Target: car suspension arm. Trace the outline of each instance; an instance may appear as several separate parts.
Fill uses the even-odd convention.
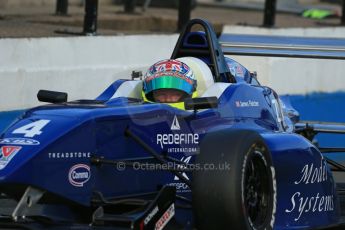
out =
[[[333,166],[333,167],[337,169],[333,170],[334,171],[338,171],[345,172],[345,166],[344,166],[341,164],[337,163],[337,162],[332,160],[327,157],[324,156],[324,157],[329,165]]]
[[[321,153],[341,153],[345,152],[345,148],[341,148],[327,147],[320,147],[318,148]]]
[[[136,135],[127,128],[125,131],[125,136],[130,137],[147,151],[147,152],[153,157],[149,159],[155,159],[159,161],[159,162],[163,164],[167,164],[170,162],[176,163],[177,164],[177,168],[175,167],[163,169],[161,170],[166,170],[176,175],[179,179],[185,183],[191,188],[191,182],[181,173],[193,171],[193,168],[190,168],[188,163],[179,160],[172,157],[167,156],[159,154]],[[99,164],[118,165],[119,163],[124,164],[126,166],[134,168],[136,162],[133,162],[133,160],[147,160],[147,158],[127,159],[121,159],[113,160],[105,159],[102,157],[93,156],[90,160],[92,164],[99,165]]]
[[[139,137],[135,134],[128,128],[125,131],[125,135],[128,137],[132,138],[133,140],[141,146],[151,155],[161,163],[163,164],[167,164],[168,162],[169,161],[165,160],[164,156],[163,156],[159,154],[151,147],[146,143]],[[191,188],[191,181],[184,177],[181,171],[183,171],[183,168],[182,166],[181,168],[182,170],[177,171],[172,170],[168,169],[168,171],[170,171],[174,174],[182,181],[185,183]]]
[[[94,156],[90,157],[90,162],[95,165],[104,164],[112,165],[116,166],[120,164],[133,168],[137,167],[138,165],[137,166],[138,161],[145,161],[149,160],[156,159],[155,157],[135,158],[118,159],[116,160],[105,159],[104,157]],[[163,156],[164,160],[167,159],[177,164],[177,167],[174,166],[170,167],[169,166],[165,169],[156,169],[159,170],[175,172],[190,172],[194,170],[193,168],[190,168],[190,164],[188,164],[177,159],[171,157],[167,157]]]

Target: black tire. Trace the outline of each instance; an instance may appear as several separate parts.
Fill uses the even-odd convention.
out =
[[[194,171],[192,184],[193,192],[193,209],[196,225],[198,230],[220,229],[272,229],[274,225],[276,205],[276,189],[275,174],[271,158],[269,151],[262,138],[259,134],[253,131],[241,130],[235,131],[224,131],[208,134],[203,140],[200,147],[200,155],[197,156],[195,163],[204,169]],[[205,170],[204,165],[211,164],[218,170]],[[230,165],[230,169],[226,167]]]

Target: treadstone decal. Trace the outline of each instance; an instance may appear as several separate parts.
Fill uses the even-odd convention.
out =
[[[2,146],[0,150],[0,170],[4,169],[14,156],[19,152],[22,147],[18,146]]]

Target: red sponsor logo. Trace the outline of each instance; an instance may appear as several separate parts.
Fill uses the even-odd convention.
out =
[[[156,223],[155,228],[155,230],[162,230],[166,225],[172,218],[175,214],[175,208],[173,203],[168,209]]]
[[[1,149],[2,155],[7,158],[11,156],[11,155],[15,155],[21,148],[20,146],[2,146]]]

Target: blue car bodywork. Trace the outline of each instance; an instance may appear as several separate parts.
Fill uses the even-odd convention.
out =
[[[156,169],[164,164],[153,153],[157,153],[169,163],[193,163],[200,150],[200,144],[208,133],[224,130],[251,130],[259,133],[269,148],[274,168],[276,194],[274,212],[274,229],[303,229],[328,227],[341,224],[340,196],[329,164],[317,147],[312,142],[296,131],[295,125],[298,121],[298,113],[271,89],[260,85],[253,74],[234,60],[225,57],[221,54],[222,60],[212,61],[212,57],[199,57],[206,62],[217,64],[218,76],[215,81],[228,85],[218,98],[218,107],[196,110],[181,110],[161,103],[146,103],[139,99],[113,96],[122,84],[131,80],[117,80],[95,100],[84,100],[43,105],[29,110],[22,116],[0,136],[0,190],[5,199],[12,198],[18,202],[10,212],[0,209],[0,223],[29,224],[39,221],[29,217],[44,215],[46,219],[57,219],[67,223],[82,223],[84,228],[98,219],[94,217],[97,210],[96,200],[118,198],[114,200],[129,197],[134,198],[142,195],[161,191],[165,186],[174,187],[178,199],[167,199],[175,204],[175,221],[185,228],[193,228],[192,207],[187,208],[181,205],[192,197],[192,190],[187,182],[192,180],[192,173],[182,171],[177,175],[168,170]],[[46,203],[50,208],[40,212],[31,210],[31,206],[23,205],[21,201],[30,191],[39,196],[37,203]],[[188,40],[185,36],[199,36],[206,41],[214,44],[218,42],[213,34],[209,35],[208,23],[202,21],[206,26],[206,33],[194,33],[181,35],[181,39]],[[140,228],[152,220],[159,221],[160,215],[156,216],[153,208],[141,217]],[[183,46],[203,49],[203,44],[190,44],[184,41]],[[111,223],[121,227],[120,221],[116,219]],[[229,81],[225,73],[232,75],[233,82]],[[126,214],[127,219],[140,214],[132,214]],[[87,223],[85,216],[94,216]],[[214,45],[206,43],[205,47]],[[207,40],[208,34],[212,41]],[[25,221],[21,216],[27,216]]]

